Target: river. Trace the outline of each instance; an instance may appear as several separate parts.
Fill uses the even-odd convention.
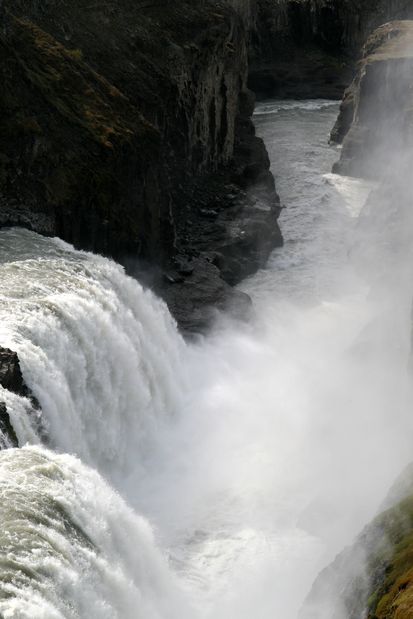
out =
[[[186,344],[163,303],[108,259],[75,250],[65,243],[18,229],[0,231],[0,343],[18,352],[26,382],[41,403],[48,444],[42,447],[36,414],[28,400],[1,390],[23,449],[0,452],[0,541],[4,558],[0,560],[0,613],[4,618],[235,619],[295,619],[318,573],[350,542],[377,511],[393,481],[410,459],[413,432],[411,383],[409,373],[412,276],[407,247],[394,246],[395,230],[385,225],[392,212],[363,215],[363,207],[372,185],[329,173],[340,151],[328,145],[328,135],[339,108],[331,101],[275,102],[260,103],[255,114],[257,130],[267,144],[283,208],[280,220],[286,245],[273,253],[267,267],[240,285],[254,300],[254,313],[248,324],[221,317],[208,337]]]

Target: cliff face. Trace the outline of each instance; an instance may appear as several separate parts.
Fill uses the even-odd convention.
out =
[[[79,247],[109,254],[129,264],[138,258],[159,266],[158,288],[168,297],[171,283],[185,284],[195,271],[203,270],[210,282],[209,301],[221,304],[233,294],[228,287],[252,269],[262,265],[274,245],[282,242],[276,221],[279,205],[264,145],[254,135],[251,119],[252,108],[247,86],[247,33],[254,5],[247,0],[150,3],[131,0],[111,0],[93,5],[78,1],[47,0],[40,4],[28,0],[4,1],[1,8],[0,65],[4,94],[0,101],[0,224],[22,224],[42,233],[55,234]],[[247,222],[257,203],[265,204],[267,218],[261,217],[262,236],[250,235],[251,254],[233,270],[230,257],[236,246],[233,227],[226,224],[234,218]],[[206,220],[215,235],[207,256],[198,240]],[[180,319],[192,311],[191,286],[186,286],[180,297]],[[190,209],[188,199],[195,200]]]
[[[262,97],[286,97],[301,98],[312,97],[341,98],[344,89],[351,81],[352,67],[362,45],[371,31],[388,20],[413,16],[413,8],[409,0],[258,0],[258,9],[253,36],[253,45],[251,61],[250,86]]]
[[[359,225],[363,225],[363,218],[370,219],[368,226],[386,226],[385,244],[393,250],[400,252],[410,245],[411,181],[413,135],[412,96],[413,60],[413,21],[406,20],[387,23],[375,30],[366,42],[354,81],[344,98],[339,119],[332,136],[337,140],[345,136],[340,162],[333,168],[340,173],[373,178],[381,182],[370,195],[359,220]],[[317,579],[302,611],[301,619],[361,619],[404,619],[413,616],[413,468],[411,464],[390,492],[382,507],[382,512],[370,523],[356,540],[353,546],[343,551],[336,559]],[[391,213],[391,217],[382,218],[381,212]],[[377,255],[380,260],[386,259],[381,251]],[[408,249],[404,259],[409,260]],[[368,251],[371,260],[371,246]]]
[[[386,24],[376,30],[367,41],[355,80],[346,93],[341,108],[340,116],[331,136],[338,142],[345,136],[340,162],[334,168],[338,173],[376,178],[382,178],[391,165],[390,154],[393,160],[397,153],[405,152],[407,146],[411,145],[412,133],[412,119],[411,108],[413,101],[411,90],[411,81],[413,73],[413,21],[406,20]]]
[[[352,546],[344,550],[327,569],[323,571],[317,579],[300,614],[300,619],[357,619],[364,617],[368,619],[406,619],[412,616],[413,590],[413,500],[412,489],[413,470],[411,465],[404,473],[392,489],[383,506],[384,511],[371,522],[360,535]]]

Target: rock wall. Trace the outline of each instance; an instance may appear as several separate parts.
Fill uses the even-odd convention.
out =
[[[382,507],[384,511],[373,520],[358,537],[353,545],[342,552],[329,567],[320,574],[313,586],[300,614],[300,619],[383,619],[406,619],[411,616],[413,604],[413,470],[412,464],[402,475],[391,490]]]
[[[255,21],[256,17],[257,5],[256,0],[228,0],[228,3],[239,13],[240,13],[244,21],[247,31],[251,30]]]
[[[111,255],[130,266],[138,258],[158,267],[157,288],[169,298],[170,283],[189,278],[199,268],[210,281],[209,300],[221,303],[233,295],[228,286],[264,263],[274,245],[283,242],[276,222],[279,204],[263,143],[255,137],[251,120],[252,107],[247,87],[247,42],[255,3],[247,0],[156,2],[129,0],[109,0],[103,3],[56,0],[3,0],[0,11],[0,71],[4,93],[0,100],[0,225],[20,224],[46,234],[55,234],[79,247]],[[261,225],[263,241],[256,232],[250,238],[251,244],[257,243],[246,260],[239,259],[235,273],[221,248],[234,247],[232,217],[240,217],[245,223],[258,200],[266,208],[267,218]],[[192,311],[194,299],[190,299],[194,286],[190,284],[180,296],[180,319]],[[204,249],[206,235],[197,243],[205,222],[214,220],[214,239],[207,253]],[[194,199],[193,208],[188,206],[188,196]],[[215,187],[205,194],[204,187]]]
[[[344,88],[351,82],[354,61],[367,37],[372,30],[390,19],[413,17],[413,7],[409,0],[258,0],[258,12],[256,18],[251,56],[250,86],[262,97],[304,98],[308,97],[341,99]]]
[[[413,21],[407,20],[387,23],[376,30],[369,38],[365,46],[355,79],[346,93],[342,103],[340,115],[332,134],[333,140],[338,141],[344,139],[340,161],[334,166],[334,171],[344,174],[381,179],[389,173],[399,173],[402,166],[406,165],[409,148],[412,144],[412,121],[411,106],[413,101],[411,87],[413,72]],[[400,160],[397,164],[396,155]]]

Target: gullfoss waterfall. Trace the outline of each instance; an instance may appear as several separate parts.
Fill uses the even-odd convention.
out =
[[[335,102],[269,102],[257,109],[256,124],[267,143],[285,209],[281,215],[286,247],[274,252],[267,267],[241,285],[254,301],[255,313],[248,323],[232,322],[224,315],[207,337],[185,344],[164,304],[109,260],[73,249],[62,242],[17,229],[0,231],[1,343],[19,353],[25,380],[41,404],[41,424],[48,438],[46,445],[0,452],[0,485],[5,559],[0,565],[0,609],[5,617],[69,617],[247,619],[295,619],[318,572],[353,538],[376,512],[392,481],[409,461],[413,427],[410,417],[412,390],[409,374],[410,316],[413,280],[407,235],[409,213],[399,213],[397,227],[390,227],[391,211],[359,216],[372,185],[329,173],[338,152],[327,144],[328,132],[338,111]],[[1,390],[21,445],[42,442],[29,400]]]
[[[51,444],[60,451],[78,454],[84,462],[95,466],[109,475],[126,474],[132,453],[143,452],[164,416],[181,407],[180,400],[185,388],[182,375],[179,371],[184,345],[165,306],[136,282],[124,275],[121,267],[99,256],[75,251],[68,245],[58,240],[49,240],[23,230],[14,229],[2,232],[0,238],[3,299],[0,310],[2,344],[18,352],[26,382],[40,402],[44,411],[43,422]],[[11,394],[4,394],[20,443],[34,440],[24,410],[25,404]]]

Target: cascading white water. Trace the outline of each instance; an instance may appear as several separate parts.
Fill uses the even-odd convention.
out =
[[[25,448],[0,452],[0,542],[2,553],[0,559],[0,616],[5,619],[17,618],[68,619],[83,617],[107,619],[180,619],[190,612],[162,556],[156,548],[152,532],[147,522],[132,512],[118,495],[93,471],[81,464],[79,460],[67,455],[57,455],[40,448]]]
[[[181,397],[184,390],[184,377],[181,369],[184,344],[165,305],[124,273],[122,268],[109,260],[83,252],[78,252],[59,240],[47,239],[23,230],[13,229],[0,232],[0,340],[2,344],[18,352],[26,382],[40,401],[51,445],[61,451],[77,454],[84,460],[110,475],[126,474],[133,454],[142,453],[164,418],[181,408]],[[4,392],[1,397],[6,400],[20,442],[35,441],[27,412],[28,402]]]
[[[138,617],[224,619],[294,619],[318,571],[354,537],[375,512],[392,481],[411,457],[413,426],[410,413],[413,399],[408,366],[413,275],[406,237],[408,214],[398,213],[399,228],[386,228],[392,213],[374,213],[358,226],[357,218],[370,187],[329,173],[337,152],[327,146],[327,135],[338,109],[332,102],[280,102],[260,108],[256,123],[269,148],[281,196],[288,205],[281,221],[287,245],[274,253],[267,268],[241,285],[254,298],[256,314],[249,324],[232,324],[224,317],[207,339],[185,345],[163,303],[126,276],[119,266],[103,258],[75,251],[64,243],[20,230],[0,231],[0,343],[19,352],[25,379],[40,401],[52,449],[75,453],[110,480],[132,507],[149,519],[190,604],[185,609],[175,588],[171,574],[158,561],[152,544],[137,534],[141,521],[115,526],[114,519],[127,508],[98,477],[73,459],[30,449],[0,454],[0,474],[4,466],[6,480],[19,479],[18,500],[26,501],[25,487],[37,486],[37,473],[27,476],[24,458],[43,459],[60,472],[45,499],[69,488],[70,520],[77,526],[67,532],[72,564],[88,553],[86,539],[77,537],[78,526],[94,544],[87,563],[90,580],[66,591],[60,563],[51,575],[40,574],[37,582],[56,580],[56,597],[71,608],[56,606],[61,617]],[[20,440],[38,441],[30,421],[29,402],[2,391]],[[94,555],[109,563],[120,561],[126,552],[122,576],[137,585],[125,592],[125,604],[137,604],[137,611],[122,610],[123,589],[110,589],[117,574],[103,570]],[[48,617],[50,599],[29,583],[23,592],[32,592],[38,607],[9,617]],[[94,604],[103,590],[107,608],[86,612],[88,597]],[[156,584],[150,592],[140,584],[149,573]],[[71,573],[74,582],[80,582],[84,559]],[[15,591],[14,605],[25,604],[25,595]],[[74,508],[80,494],[82,518]],[[155,595],[161,595],[163,606],[154,604]],[[92,529],[83,526],[90,516]]]

